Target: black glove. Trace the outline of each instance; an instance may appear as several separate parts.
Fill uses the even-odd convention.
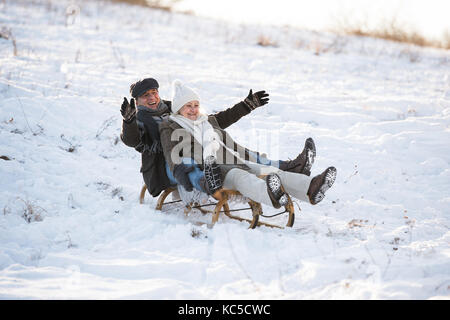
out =
[[[124,100],[121,107],[120,111],[123,117],[124,122],[128,122],[135,116],[136,112],[135,101],[133,97],[131,100],[131,105],[128,101],[126,97],[124,97]]]
[[[268,103],[269,99],[268,96],[270,95],[264,91],[259,91],[254,93],[253,95],[252,90],[251,88],[248,95],[244,100],[244,103],[248,106],[250,110],[254,110],[255,108],[259,107]]]
[[[196,168],[192,165],[187,165],[183,163],[174,166],[173,175],[178,183],[183,186],[185,190],[189,192],[193,191],[193,186],[189,179],[189,178],[188,174],[194,170]]]

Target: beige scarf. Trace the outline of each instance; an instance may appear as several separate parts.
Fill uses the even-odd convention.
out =
[[[188,131],[194,138],[203,148],[203,159],[205,159],[209,156],[214,156],[212,157],[217,158],[217,152],[221,146],[225,146],[216,132],[212,126],[208,121],[208,115],[200,114],[197,120],[191,120],[179,114],[170,115],[170,119],[178,123],[182,127]]]

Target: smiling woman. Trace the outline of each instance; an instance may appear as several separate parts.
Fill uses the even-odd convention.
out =
[[[219,126],[215,116],[199,113],[200,97],[192,88],[185,85],[179,80],[175,80],[173,84],[172,113],[168,120],[161,123],[159,128],[164,156],[167,163],[177,182],[188,191],[192,190],[192,185],[188,181],[187,177],[192,170],[192,163],[205,172],[204,187],[201,191],[214,196],[217,200],[221,200],[221,196],[216,194],[223,188],[236,191],[253,201],[277,208],[289,204],[289,194],[297,199],[314,205],[323,200],[324,194],[334,183],[336,176],[336,168],[328,167],[322,174],[312,177],[306,174],[282,171],[279,167],[258,163],[258,152],[250,150],[239,144],[224,130]],[[208,175],[209,170],[214,174]]]
[[[191,101],[185,104],[179,111],[180,114],[185,117],[191,120],[197,120],[199,113],[200,108],[199,101],[195,100],[196,101]]]

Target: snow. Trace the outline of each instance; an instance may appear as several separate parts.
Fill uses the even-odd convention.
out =
[[[10,38],[0,37],[0,231],[0,299],[450,299],[450,52],[365,38],[337,36],[327,33],[309,32],[293,28],[228,24],[222,21],[100,1],[4,1],[0,3],[0,30],[10,30]],[[272,158],[294,158],[302,149],[305,138],[314,137],[318,153],[311,174],[317,175],[330,165],[337,167],[337,181],[320,204],[314,206],[297,201],[295,227],[282,230],[262,227],[249,231],[247,224],[222,217],[213,228],[195,222],[211,220],[194,211],[187,217],[175,205],[162,212],[155,211],[156,200],[147,194],[144,205],[138,202],[142,182],[139,153],[120,142],[121,117],[119,109],[131,83],[149,75],[159,80],[161,97],[170,99],[170,83],[177,77],[199,91],[204,109],[210,113],[220,111],[243,99],[251,88],[270,92],[270,102],[228,129],[234,139],[268,154]],[[271,39],[277,46],[265,47],[256,44],[261,35]],[[283,216],[268,221],[284,224]],[[265,214],[278,212],[264,206]]]

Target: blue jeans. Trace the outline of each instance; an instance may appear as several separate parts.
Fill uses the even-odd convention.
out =
[[[204,174],[202,170],[198,167],[196,162],[194,159],[188,158],[183,158],[181,163],[194,166],[194,170],[189,173],[188,176],[191,183],[195,189],[202,191],[204,191],[200,186],[199,182],[202,177],[204,177]],[[166,161],[166,172],[170,182],[174,186],[178,184],[178,183],[174,177]]]
[[[248,153],[257,159],[257,163],[260,164],[270,166],[277,168],[279,168],[279,163],[280,165],[281,160],[271,160],[267,158],[262,156],[259,154],[252,151],[248,151],[250,152]]]

